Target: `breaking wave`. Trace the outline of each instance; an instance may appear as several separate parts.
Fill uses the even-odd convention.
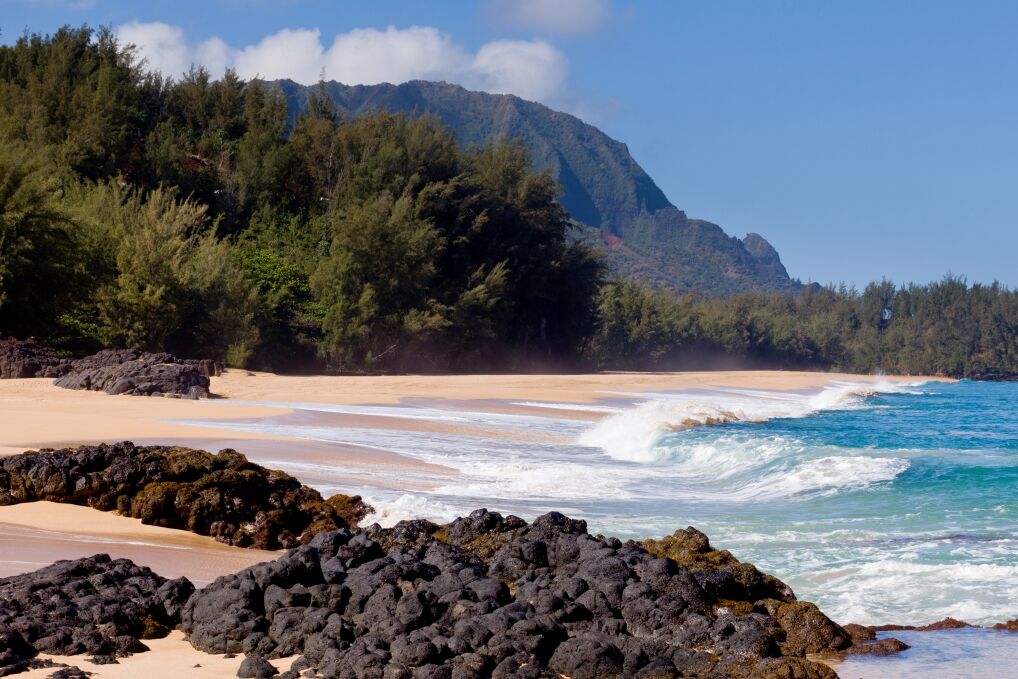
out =
[[[655,463],[674,455],[673,447],[662,444],[662,439],[672,433],[700,426],[738,422],[761,422],[781,418],[802,418],[821,411],[862,407],[866,398],[881,393],[920,393],[911,388],[918,385],[904,385],[887,382],[873,383],[840,382],[811,394],[732,389],[712,391],[709,395],[685,394],[641,394],[646,400],[635,407],[608,417],[581,434],[578,439],[579,445],[600,448],[612,459],[641,463]]]

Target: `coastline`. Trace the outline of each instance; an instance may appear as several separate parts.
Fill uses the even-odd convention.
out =
[[[453,475],[457,471],[387,450],[216,427],[222,420],[291,423],[298,417],[307,417],[310,424],[440,434],[454,431],[480,436],[507,436],[504,430],[444,424],[404,417],[301,410],[299,404],[371,405],[434,404],[483,413],[533,414],[541,402],[555,406],[556,415],[594,422],[607,414],[579,406],[621,400],[646,392],[673,392],[717,388],[799,392],[839,382],[885,382],[952,381],[935,378],[867,376],[826,373],[745,372],[730,373],[612,374],[572,376],[324,377],[286,377],[263,374],[230,373],[213,381],[213,391],[227,399],[199,402],[155,398],[119,397],[58,389],[45,379],[0,381],[0,454],[46,445],[52,447],[103,440],[110,441],[130,438],[139,444],[171,443],[213,450],[228,446],[263,458],[273,456],[321,463],[339,460],[354,467],[438,475]],[[232,548],[180,531],[144,526],[138,521],[79,507],[38,503],[0,509],[0,544],[41,546],[56,558],[73,558],[102,551],[146,565],[169,577],[186,575],[200,586],[212,578],[279,555],[270,551],[245,564],[252,550]],[[187,642],[172,637],[151,647],[174,658],[174,668],[203,667],[194,676],[234,676],[241,658],[227,659],[193,650]],[[122,665],[108,668],[85,665],[99,677],[133,676],[142,671],[158,676],[152,653],[121,660]],[[25,448],[10,434],[43,431],[54,439]],[[0,559],[0,577],[39,568],[49,556],[38,556],[16,571]],[[857,671],[856,662],[886,662],[875,660],[833,662],[831,667]],[[174,567],[175,545],[188,551],[183,565]],[[215,563],[200,572],[193,563],[211,558]],[[115,435],[122,430],[137,432],[132,437]],[[76,664],[72,658],[56,658],[57,662]]]
[[[288,376],[232,370],[211,379],[211,391],[222,399],[204,401],[109,395],[99,392],[69,390],[55,387],[49,378],[0,380],[0,455],[15,454],[31,449],[128,440],[174,443],[182,439],[205,438],[211,441],[294,441],[291,437],[232,431],[225,437],[222,429],[197,426],[199,420],[235,420],[291,414],[292,408],[239,404],[245,402],[394,405],[409,399],[436,399],[473,403],[478,409],[505,410],[505,402],[528,401],[587,404],[610,397],[643,392],[672,391],[720,387],[790,391],[821,387],[837,381],[874,382],[953,381],[947,378],[856,375],[840,373],[782,371],[740,371],[660,373],[604,373],[581,375],[455,375],[433,376]],[[419,430],[426,425],[417,423],[404,425]],[[503,402],[499,404],[476,403],[485,401]]]

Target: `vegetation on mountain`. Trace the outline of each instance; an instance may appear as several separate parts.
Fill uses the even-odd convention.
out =
[[[458,141],[468,147],[483,147],[509,139],[520,140],[538,171],[548,170],[561,186],[560,202],[582,229],[573,234],[589,243],[605,247],[606,257],[613,273],[659,288],[675,291],[698,291],[716,295],[750,291],[790,291],[796,288],[770,245],[766,244],[778,266],[755,257],[753,240],[767,242],[753,234],[744,241],[727,235],[717,224],[690,219],[673,205],[622,144],[576,117],[515,96],[473,92],[449,83],[416,81],[395,85],[348,86],[333,81],[308,88],[287,80],[269,83],[287,96],[292,117],[314,106],[314,99],[328,99],[340,113],[352,117],[383,111],[413,115],[428,113],[453,131]]]
[[[64,28],[52,36],[26,35],[0,53],[0,335],[33,336],[69,355],[106,347],[130,347],[277,371],[433,371],[786,367],[995,376],[1018,373],[1018,294],[996,284],[970,286],[959,278],[897,288],[886,281],[858,290],[766,284],[757,274],[788,281],[775,250],[757,235],[738,242],[707,222],[689,219],[671,207],[621,145],[571,117],[510,97],[486,99],[445,84],[411,83],[412,87],[342,88],[324,82],[297,95],[282,85],[243,81],[231,72],[215,82],[198,68],[176,82],[151,73],[106,30]],[[609,274],[600,247],[644,281],[671,277],[669,288],[701,290],[680,295]],[[455,94],[447,103],[461,118],[442,125],[447,113],[428,92]],[[383,96],[402,97],[403,110],[434,113],[412,117],[379,109],[398,108]],[[602,220],[597,225],[578,197],[581,186]],[[728,271],[721,282],[710,271]]]

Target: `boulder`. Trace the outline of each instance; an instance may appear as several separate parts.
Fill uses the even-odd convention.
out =
[[[388,530],[375,526],[324,532],[278,559],[220,579],[192,596],[184,607],[180,624],[194,646],[208,653],[247,653],[269,658],[299,654],[291,673],[312,672],[340,679],[366,677],[635,677],[722,676],[831,678],[833,671],[804,657],[815,649],[850,647],[850,636],[808,603],[773,599],[774,613],[751,601],[742,602],[752,611],[743,615],[724,608],[690,568],[633,543],[589,534],[584,523],[553,512],[530,522],[482,510],[443,526],[425,521],[405,521]],[[726,557],[715,565],[697,562],[698,572],[733,566]]]
[[[236,546],[272,549],[295,547],[311,540],[319,532],[353,525],[371,510],[359,497],[337,496],[325,501],[320,494],[287,474],[251,463],[242,455],[228,448],[215,454],[189,448],[160,446],[139,447],[127,442],[55,450],[47,449],[0,458],[0,506],[37,501],[77,504],[138,518],[147,524],[187,530]]]
[[[888,637],[882,640],[856,644],[843,651],[843,655],[870,655],[881,657],[896,654],[908,649],[909,645],[895,638]]]
[[[264,658],[256,655],[248,655],[242,662],[237,674],[238,677],[248,679],[266,679],[278,675],[279,671]]]
[[[74,361],[71,370],[57,379],[54,384],[63,388],[101,391],[116,395],[124,394],[149,396],[157,394],[166,395],[177,395],[187,398],[208,398],[210,361],[185,361],[165,353],[149,353],[138,350],[104,350],[93,355]]]
[[[10,337],[6,339],[0,339],[0,379],[10,379],[44,377],[54,378],[62,376],[72,369],[71,360],[59,356],[51,349],[40,344],[32,337],[22,341]]]
[[[0,676],[8,668],[23,665],[39,652],[60,655],[90,654],[99,657],[119,657],[147,649],[140,640],[162,637],[178,624],[180,609],[195,589],[183,578],[167,588],[168,580],[127,560],[113,560],[107,555],[97,555],[89,558],[58,562],[35,572],[0,579]]]

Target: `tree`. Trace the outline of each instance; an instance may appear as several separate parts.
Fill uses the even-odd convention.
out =
[[[77,253],[71,219],[59,205],[57,187],[50,172],[23,147],[13,145],[0,148],[0,327],[4,332],[22,336],[33,335],[45,336],[58,328],[60,315],[73,304],[84,264]]]

